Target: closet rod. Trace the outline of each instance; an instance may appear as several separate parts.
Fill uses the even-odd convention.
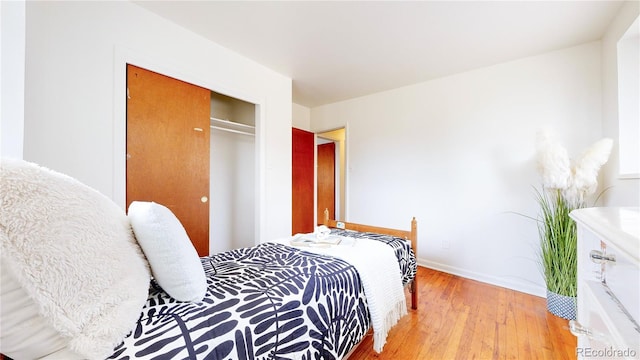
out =
[[[255,134],[253,133],[243,131],[232,129],[210,125],[210,128],[224,131],[241,134],[252,136],[255,136]]]

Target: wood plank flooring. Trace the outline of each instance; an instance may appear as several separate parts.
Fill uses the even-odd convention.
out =
[[[418,268],[419,304],[417,310],[411,310],[408,302],[409,313],[390,332],[383,352],[379,355],[373,351],[372,337],[370,333],[351,355],[348,360],[377,359],[400,360],[429,359],[575,359],[576,338],[568,331],[568,321],[550,314],[546,309],[546,299],[421,267]]]

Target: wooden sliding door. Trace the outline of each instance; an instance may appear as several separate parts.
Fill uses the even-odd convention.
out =
[[[181,221],[200,256],[209,255],[209,188],[210,166],[210,90],[128,64],[127,69],[127,143],[126,189],[127,207],[134,200],[153,201],[168,207]]]

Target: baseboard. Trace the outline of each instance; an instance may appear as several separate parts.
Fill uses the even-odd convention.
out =
[[[435,270],[466,278],[501,287],[541,297],[546,297],[546,292],[545,287],[526,282],[524,281],[520,282],[485,274],[483,274],[452,266],[424,259],[417,259],[418,265]]]

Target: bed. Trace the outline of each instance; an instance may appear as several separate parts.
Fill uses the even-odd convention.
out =
[[[403,230],[339,221],[329,218],[329,211],[325,208],[323,220],[324,225],[332,229],[332,234],[343,235],[350,235],[349,232],[352,232],[352,236],[376,239],[385,243],[394,248],[397,257],[403,274],[402,283],[408,286],[411,296],[411,308],[415,310],[418,308],[418,297],[416,272],[417,268],[416,260],[417,248],[417,219],[412,218],[410,226],[410,230]],[[396,240],[403,239],[405,244]]]
[[[368,296],[369,275],[341,257],[315,252],[274,241],[199,258],[178,219],[168,209],[158,204],[146,202],[151,209],[163,209],[173,218],[153,217],[147,223],[156,225],[155,233],[142,232],[130,205],[128,215],[107,197],[67,176],[27,162],[2,160],[0,183],[0,226],[2,264],[0,352],[15,358],[118,359],[342,359],[373,329],[376,335],[376,299]],[[334,235],[350,239],[355,247],[384,248],[397,279],[393,284],[401,289],[402,303],[406,309],[403,284],[410,286],[413,308],[417,307],[415,248],[417,226],[414,218],[408,231],[334,221],[324,220]],[[347,249],[341,245],[330,247],[327,251]]]
[[[253,247],[234,250],[201,258],[207,277],[208,290],[203,302],[179,302],[172,299],[153,281],[148,301],[134,330],[115,351],[109,359],[254,359],[342,359],[364,338],[371,326],[369,308],[360,277],[355,267],[344,260],[275,242],[267,242]],[[344,222],[344,229],[332,228],[332,233],[361,239],[372,238],[392,247],[404,269],[402,275],[403,283],[410,286],[412,297],[412,309],[417,307],[415,280],[416,265],[411,243],[418,232],[415,218],[409,231],[382,228]]]
[[[176,302],[153,282],[149,298],[135,329],[115,351],[109,359],[263,359],[311,359],[315,358],[338,359],[345,355],[365,334],[369,326],[366,302],[357,273],[348,263],[338,260],[273,243],[265,243],[254,247],[234,250],[201,259],[207,278],[208,290],[203,302]]]

